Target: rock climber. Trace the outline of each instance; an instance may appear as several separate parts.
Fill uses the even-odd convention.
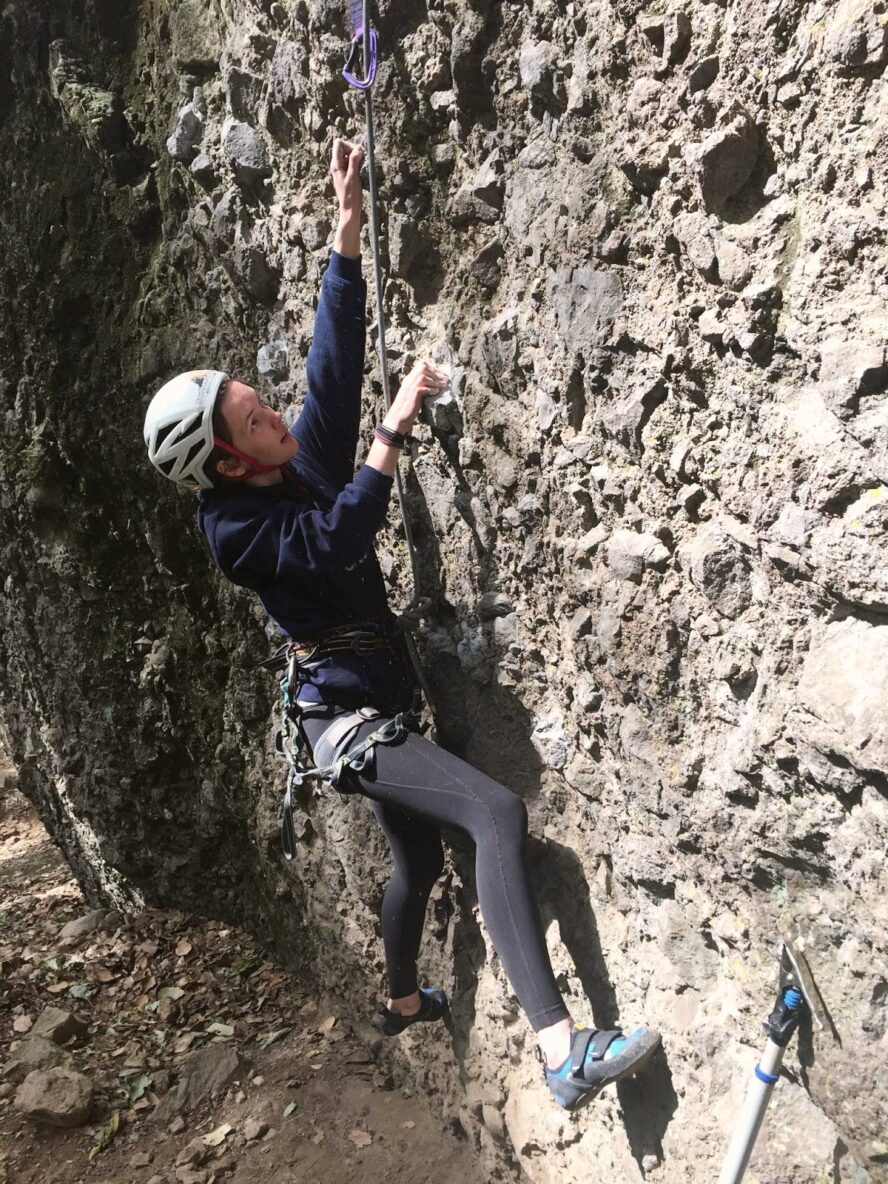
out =
[[[301,412],[289,431],[281,414],[263,401],[254,387],[217,370],[192,370],[170,380],[154,395],[146,414],[144,434],[151,462],[176,484],[198,490],[197,520],[218,567],[231,582],[255,591],[267,613],[302,656],[295,695],[299,727],[314,758],[344,715],[361,714],[355,742],[410,706],[414,681],[396,640],[373,540],[385,521],[399,453],[427,395],[442,390],[448,379],[426,358],[408,373],[374,435],[363,464],[355,472],[365,351],[366,283],[361,274],[362,147],[335,139],[330,170],[338,204],[338,225],[321,289],[307,364],[308,390]],[[424,737],[414,725],[391,743],[376,743],[369,764],[359,773],[350,768],[336,788],[366,797],[390,845],[395,867],[383,899],[381,918],[389,998],[376,1005],[381,1032],[394,1037],[415,1022],[441,1020],[449,1004],[443,989],[418,986],[417,963],[428,897],[443,868],[441,826],[463,829],[475,841],[477,893],[484,924],[539,1044],[535,1052],[558,1103],[571,1109],[648,1063],[660,1042],[659,1033],[643,1027],[626,1036],[619,1030],[600,1031],[573,1022],[556,984],[526,866],[527,811],[519,796]]]

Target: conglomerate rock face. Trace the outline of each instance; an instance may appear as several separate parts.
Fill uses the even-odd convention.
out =
[[[400,1074],[434,1093],[498,1178],[712,1180],[748,1085],[776,987],[781,934],[803,947],[838,1035],[801,1029],[751,1165],[761,1181],[884,1180],[886,1155],[888,675],[888,259],[885,234],[888,16],[883,0],[473,4],[395,0],[378,15],[383,57],[374,92],[386,262],[389,361],[395,380],[424,354],[449,366],[454,387],[420,425],[407,487],[429,612],[420,644],[439,702],[441,740],[523,795],[531,811],[531,863],[557,976],[577,1017],[594,1024],[650,1022],[664,1031],[665,1055],[653,1072],[570,1119],[552,1106],[530,1053],[533,1041],[478,919],[470,845],[459,835],[432,904],[423,968],[454,995],[453,1039],[406,1037],[391,1057]],[[257,606],[218,576],[194,527],[192,501],[158,479],[145,461],[140,425],[150,394],[177,370],[210,364],[257,382],[272,399],[299,406],[318,284],[329,255],[334,207],[327,172],[332,136],[361,133],[363,102],[339,77],[347,42],[344,7],[329,2],[77,1],[64,9],[41,0],[0,14],[0,284],[2,715],[18,777],[96,903],[165,902],[238,920],[351,996],[360,1015],[383,980],[377,912],[389,859],[364,802],[324,793],[301,802],[294,864],[280,861],[276,825],[281,772],[271,744],[275,680],[254,666],[272,647]],[[396,605],[410,598],[409,564],[395,517],[381,548]],[[369,427],[381,398],[374,364],[367,383]]]

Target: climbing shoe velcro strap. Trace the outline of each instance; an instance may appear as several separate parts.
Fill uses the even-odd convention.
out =
[[[571,1070],[573,1074],[582,1076],[583,1067],[590,1049],[592,1053],[592,1060],[599,1061],[603,1059],[608,1048],[614,1040],[623,1036],[621,1030],[576,1029],[572,1047],[572,1063]]]

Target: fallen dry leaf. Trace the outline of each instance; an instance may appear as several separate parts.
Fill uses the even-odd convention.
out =
[[[366,1147],[371,1145],[372,1141],[372,1137],[369,1133],[358,1128],[354,1128],[349,1132],[348,1137],[356,1147]]]
[[[176,944],[175,951],[176,955],[182,957],[187,956],[193,949],[192,943],[186,939],[182,939]]]

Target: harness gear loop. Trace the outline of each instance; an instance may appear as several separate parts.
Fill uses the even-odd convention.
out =
[[[369,20],[369,0],[346,0],[354,31],[354,37],[343,75],[348,83],[364,92],[366,132],[365,138],[370,196],[370,236],[373,258],[376,302],[377,334],[376,344],[385,409],[391,406],[390,382],[386,359],[385,318],[383,301],[387,275],[383,277],[380,247],[380,225],[375,153],[375,144],[372,99],[372,87],[378,63],[378,37]],[[400,467],[395,468],[395,486],[411,569],[414,595],[404,614],[408,617],[422,599],[419,595],[418,564],[410,520],[406,510],[403,483]],[[436,708],[421,667],[414,640],[405,632],[405,643],[415,674],[432,717],[436,716]],[[359,44],[363,44],[364,79],[357,79],[351,71],[357,55]]]

